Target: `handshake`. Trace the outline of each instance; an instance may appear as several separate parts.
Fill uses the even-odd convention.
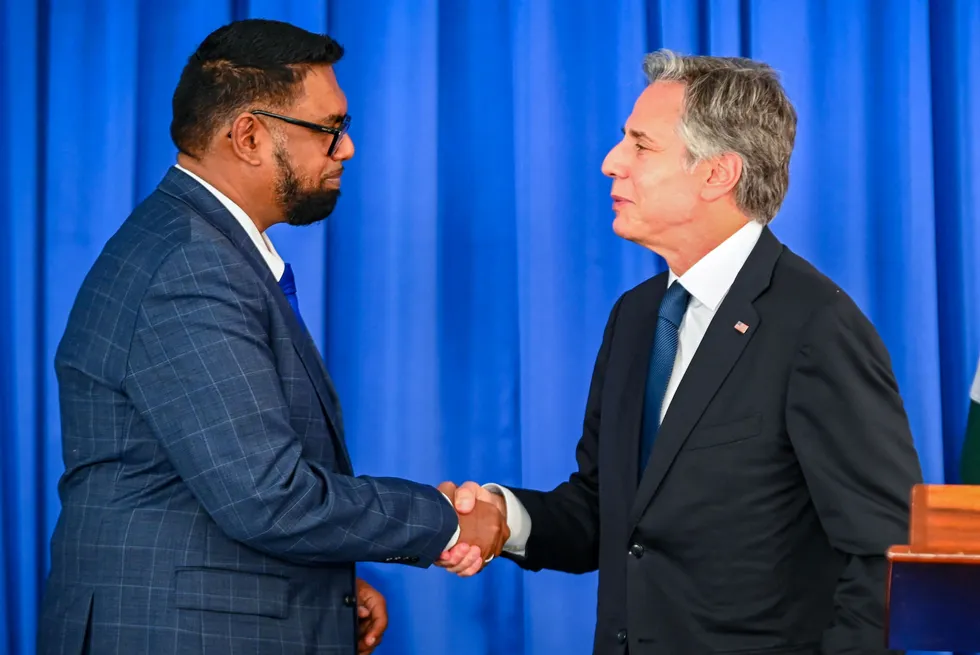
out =
[[[457,543],[450,549],[442,554],[436,564],[461,577],[469,577],[478,573],[499,553],[511,535],[507,523],[507,510],[504,498],[483,488],[474,482],[467,482],[459,487],[447,481],[437,487],[453,503],[458,515],[460,532]]]

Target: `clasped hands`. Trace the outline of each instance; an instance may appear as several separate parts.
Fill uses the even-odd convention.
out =
[[[451,500],[458,514],[460,531],[459,539],[451,549],[443,553],[436,564],[461,577],[468,577],[479,573],[495,556],[499,555],[510,534],[507,524],[507,512],[504,498],[485,489],[473,482],[467,482],[459,487],[447,480],[437,488]]]

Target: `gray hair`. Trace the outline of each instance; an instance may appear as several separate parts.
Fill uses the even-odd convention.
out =
[[[684,108],[678,132],[688,149],[688,165],[726,153],[735,153],[742,159],[743,170],[735,189],[737,206],[748,216],[765,225],[775,217],[785,197],[789,183],[789,164],[795,140],[797,115],[781,85],[777,74],[769,65],[744,58],[700,56],[682,56],[665,49],[646,55],[643,67],[650,84],[659,81],[676,81],[686,84]]]

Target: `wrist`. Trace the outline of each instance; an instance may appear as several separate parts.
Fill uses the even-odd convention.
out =
[[[499,493],[495,491],[491,491],[491,500],[494,505],[502,515],[506,522],[507,516],[507,511],[506,500],[502,493]]]

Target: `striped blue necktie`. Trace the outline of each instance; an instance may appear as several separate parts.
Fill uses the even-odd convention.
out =
[[[639,471],[641,477],[648,461],[659,428],[661,410],[667,387],[674,365],[678,344],[678,330],[691,296],[678,280],[668,287],[661,303],[659,309],[645,392]]]

